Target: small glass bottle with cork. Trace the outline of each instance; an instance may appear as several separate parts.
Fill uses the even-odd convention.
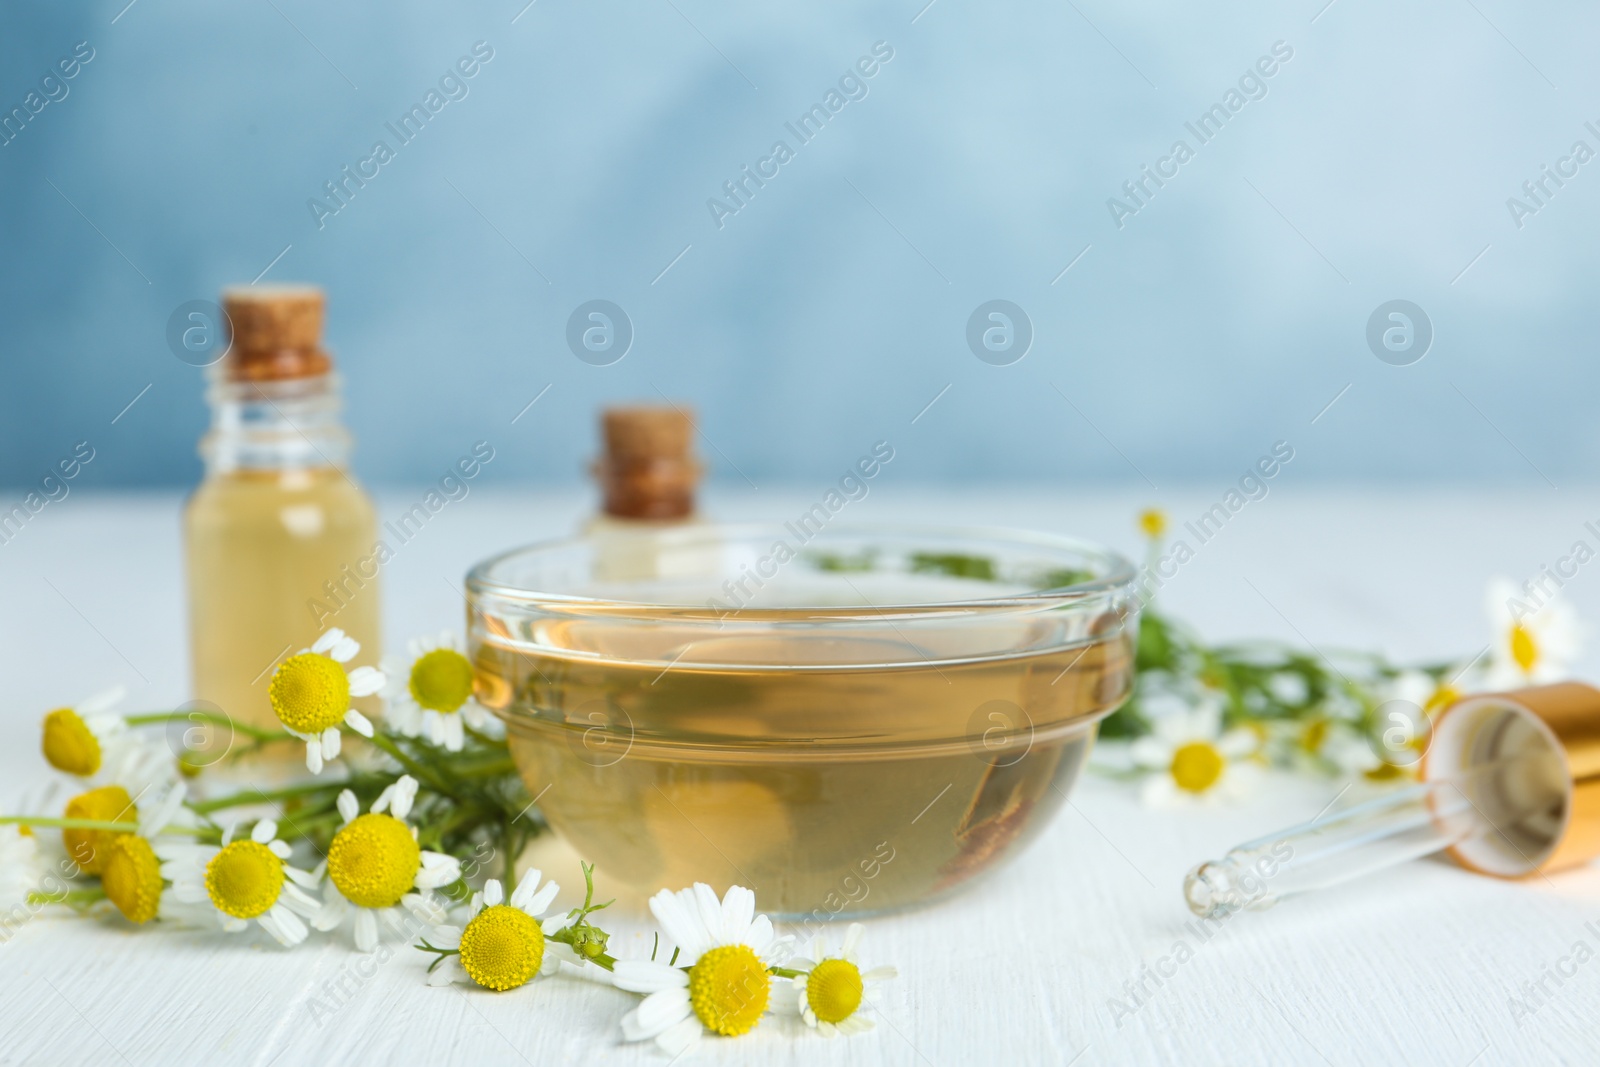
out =
[[[224,292],[224,308],[231,327],[231,347],[209,370],[212,423],[199,448],[207,471],[184,511],[193,697],[251,725],[276,726],[267,691],[273,668],[283,658],[309,646],[329,627],[340,628],[361,643],[360,662],[375,662],[380,654],[378,573],[371,551],[377,540],[375,512],[368,496],[345,469],[352,441],[340,418],[339,382],[329,355],[320,345],[325,297],[316,287],[241,287]]]
[[[601,489],[603,511],[588,522],[584,530],[596,540],[598,556],[596,577],[611,582],[672,576],[662,572],[668,558],[660,552],[658,536],[673,529],[702,522],[696,511],[695,492],[705,469],[693,453],[693,415],[675,404],[618,406],[603,410],[601,424],[604,452],[590,468]]]

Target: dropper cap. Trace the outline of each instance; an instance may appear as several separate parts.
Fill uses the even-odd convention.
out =
[[[1421,768],[1424,781],[1457,779],[1496,762],[1519,769],[1517,773],[1494,776],[1494,787],[1472,798],[1497,832],[1468,837],[1449,847],[1450,855],[1471,871],[1502,877],[1522,877],[1581,865],[1600,857],[1600,690],[1583,683],[1570,682],[1465,698],[1449,707],[1437,720]],[[1500,817],[1511,812],[1527,813],[1517,817]]]
[[[678,405],[624,405],[603,410],[601,422],[605,450],[592,469],[601,486],[605,513],[616,518],[665,521],[687,518],[695,509],[695,491],[703,471],[692,450],[695,429],[692,414]]]
[[[332,359],[320,346],[325,304],[324,292],[314,286],[288,285],[280,286],[242,286],[224,290],[223,307],[229,321],[231,336],[230,350],[221,363],[221,372],[227,380],[255,382],[282,381],[325,375],[332,369]]]

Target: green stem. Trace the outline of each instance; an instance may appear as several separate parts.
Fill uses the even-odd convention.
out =
[[[775,976],[792,979],[805,976],[807,972],[775,966],[769,968],[769,973]]]
[[[239,722],[225,714],[196,709],[165,712],[155,712],[124,716],[126,723],[131,726],[150,725],[174,721],[200,721],[227,727],[233,731],[261,741],[282,741],[295,740],[287,731],[262,728]]]
[[[208,800],[188,804],[189,808],[200,815],[244,804],[267,802],[311,794],[321,791],[329,791],[335,793],[343,787],[342,783],[312,782],[274,790],[248,790]]]
[[[424,766],[401,750],[392,740],[380,732],[375,732],[371,739],[372,743],[395,759],[412,774],[420,780],[426,781],[435,791],[452,796],[456,795],[458,791],[442,781],[431,769]]]
[[[104,892],[99,886],[54,894],[35,892],[29,893],[27,899],[29,904],[56,904],[71,905],[96,903],[107,898]]]

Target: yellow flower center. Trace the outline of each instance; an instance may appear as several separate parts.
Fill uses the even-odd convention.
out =
[[[409,692],[421,707],[439,712],[450,713],[456,712],[470,696],[473,690],[474,674],[473,667],[464,655],[451,649],[441,648],[429,652],[417,659],[413,665],[409,680]]]
[[[1534,638],[1528,629],[1519,623],[1512,626],[1510,633],[1510,651],[1513,659],[1524,673],[1530,673],[1538,660],[1540,653]]]
[[[302,734],[315,734],[337,725],[350,709],[349,679],[343,667],[327,656],[316,653],[301,653],[286,660],[274,673],[269,690],[270,703],[280,721],[288,728]]]
[[[1430,714],[1448,707],[1461,699],[1461,693],[1453,686],[1446,684],[1438,687],[1428,699],[1424,706],[1424,711]]]
[[[159,861],[146,838],[132,834],[124,834],[114,838],[107,847],[101,874],[101,886],[107,897],[130,922],[143,924],[156,916],[163,887]]]
[[[128,832],[63,828],[63,843],[70,857],[87,874],[102,874],[109,847],[113,841],[135,830],[138,816],[137,809],[127,791],[122,786],[112,785],[91,790],[72,798],[66,805],[64,816],[69,819],[128,822]]]
[[[1213,744],[1203,741],[1192,741],[1178,748],[1174,754],[1170,768],[1170,773],[1179,788],[1192,793],[1203,793],[1217,783],[1225,767],[1225,759]]]
[[[836,958],[821,961],[809,974],[806,985],[807,1002],[819,1021],[836,1024],[851,1016],[861,1005],[863,994],[863,980],[858,967],[850,961]]]
[[[401,821],[385,813],[368,813],[358,817],[335,834],[327,856],[328,875],[342,895],[355,904],[370,908],[383,908],[396,905],[411,888],[421,865],[420,849],[409,828]]]
[[[1161,509],[1148,509],[1140,513],[1139,522],[1141,530],[1152,539],[1161,537],[1167,529],[1167,517]]]
[[[251,919],[266,913],[278,900],[285,880],[282,861],[266,846],[253,840],[240,840],[228,844],[206,865],[205,878],[207,892],[215,906],[227,915],[243,919]]]
[[[95,774],[100,768],[102,761],[102,751],[98,740],[78,714],[72,708],[60,708],[48,713],[44,719],[42,747],[44,755],[52,767],[67,773],[85,777]]]
[[[1300,736],[1300,745],[1305,752],[1314,754],[1320,751],[1327,737],[1329,726],[1327,719],[1311,719],[1305,725]]]
[[[460,959],[469,976],[480,985],[493,990],[503,991],[521,986],[538,973],[545,953],[545,938],[539,923],[520,909],[505,904],[486,908],[471,920],[463,931],[459,945]]]
[[[712,948],[700,957],[689,973],[689,991],[693,1011],[708,1029],[725,1036],[736,1036],[749,1032],[759,1021],[767,1006],[770,992],[770,974],[752,949],[742,945]]]

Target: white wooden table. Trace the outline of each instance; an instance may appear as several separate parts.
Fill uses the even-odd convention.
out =
[[[1315,814],[1339,789],[1329,781],[1276,780],[1239,807],[1172,813],[1141,809],[1131,787],[1091,777],[1029,853],[965,895],[936,907],[870,922],[864,946],[871,960],[897,964],[872,1034],[832,1042],[767,1021],[749,1038],[702,1042],[699,1062],[955,1064],[977,1063],[1466,1064],[1600,1063],[1600,957],[1584,963],[1519,1023],[1510,1004],[1582,941],[1599,954],[1600,871],[1591,869],[1525,885],[1475,878],[1443,862],[1421,861],[1374,880],[1235,919],[1203,946],[1188,931],[1178,886],[1188,866],[1245,838]],[[665,1063],[653,1047],[621,1045],[617,1022],[633,998],[580,980],[541,981],[510,995],[427,988],[421,954],[400,949],[374,967],[341,942],[318,941],[289,953],[256,939],[58,917],[36,919],[0,948],[0,1064],[436,1064]],[[1589,490],[1465,494],[1308,492],[1286,483],[1241,513],[1167,588],[1166,606],[1213,636],[1303,636],[1319,646],[1376,647],[1415,658],[1474,652],[1486,642],[1482,584],[1492,572],[1523,578],[1564,552],[1598,510]],[[187,697],[176,495],[96,496],[83,489],[49,507],[0,552],[1,786],[7,806],[44,779],[36,732],[42,712],[111,683],[128,684],[134,707],[167,707]],[[469,564],[494,550],[571,530],[589,503],[586,495],[478,490],[442,513],[385,570],[387,627],[391,641],[460,621],[459,578]],[[1150,497],[1041,487],[1027,491],[944,493],[907,489],[883,479],[853,518],[974,521],[1057,529],[1136,549],[1131,516]],[[823,486],[713,497],[710,510],[730,518],[783,518],[799,512]],[[1131,1018],[1118,1019],[1110,1003],[1183,937],[1198,948]],[[1600,572],[1580,574],[1568,593],[1589,618],[1600,619]],[[1227,488],[1164,496],[1177,520],[1199,513]],[[544,859],[571,895],[576,866],[553,845]],[[622,953],[648,951],[634,915],[614,942]],[[380,500],[385,517],[412,503],[400,492]]]

